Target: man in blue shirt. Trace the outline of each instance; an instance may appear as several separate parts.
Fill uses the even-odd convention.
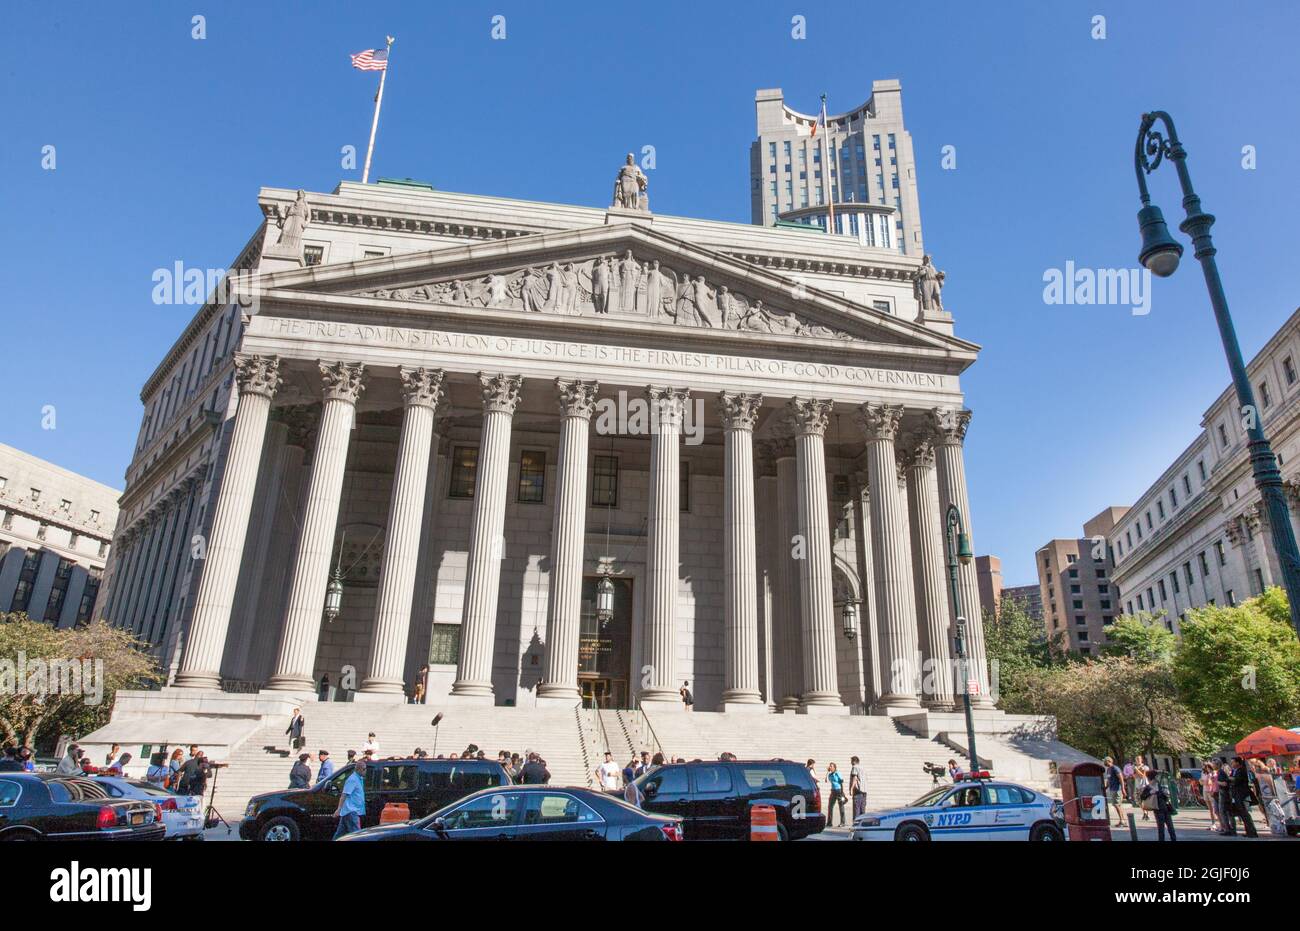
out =
[[[332,777],[335,771],[335,767],[331,758],[327,750],[322,749],[318,752],[319,768],[317,782],[318,785],[326,781]]]
[[[365,799],[364,782],[366,767],[365,758],[356,760],[354,768],[345,781],[335,815],[339,820],[334,839],[359,830],[361,816],[365,811]]]

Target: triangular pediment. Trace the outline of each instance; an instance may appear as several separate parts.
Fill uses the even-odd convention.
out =
[[[859,341],[873,344],[972,353],[977,346],[810,286],[799,280],[655,231],[642,223],[623,223],[554,232],[340,264],[275,272],[261,280],[264,293],[284,290],[397,302],[407,306],[436,305],[473,311],[511,311],[571,318],[589,317],[612,323],[620,321],[703,330],[720,330],[816,340]]]

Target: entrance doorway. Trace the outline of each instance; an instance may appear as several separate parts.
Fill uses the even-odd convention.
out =
[[[628,708],[631,653],[632,583],[630,579],[611,579],[614,586],[614,615],[604,626],[596,617],[596,592],[599,576],[590,576],[583,579],[579,649],[578,677],[583,707]]]

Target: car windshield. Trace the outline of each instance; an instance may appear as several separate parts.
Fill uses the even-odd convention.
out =
[[[952,786],[941,786],[933,789],[912,803],[910,807],[923,807],[937,804],[940,798],[950,790]]]

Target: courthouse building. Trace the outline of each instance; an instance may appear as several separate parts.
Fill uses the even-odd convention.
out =
[[[965,616],[981,706],[989,705],[975,566],[961,568],[959,604],[949,603],[942,518],[951,502],[971,521],[962,452],[968,421],[959,379],[979,347],[957,336],[939,297],[942,278],[923,257],[841,235],[659,215],[649,209],[646,179],[630,160],[617,174],[612,207],[595,208],[441,192],[413,182],[342,183],[330,194],[263,188],[256,199],[263,221],[232,267],[257,278],[239,297],[205,304],[143,386],[143,427],[123,496],[104,616],[153,643],[175,689],[312,693],[323,679],[355,700],[399,701],[428,664],[428,700],[506,705],[676,703],[686,681],[699,709],[898,713],[954,707],[953,618]],[[593,200],[605,196],[610,177],[592,178]]]

